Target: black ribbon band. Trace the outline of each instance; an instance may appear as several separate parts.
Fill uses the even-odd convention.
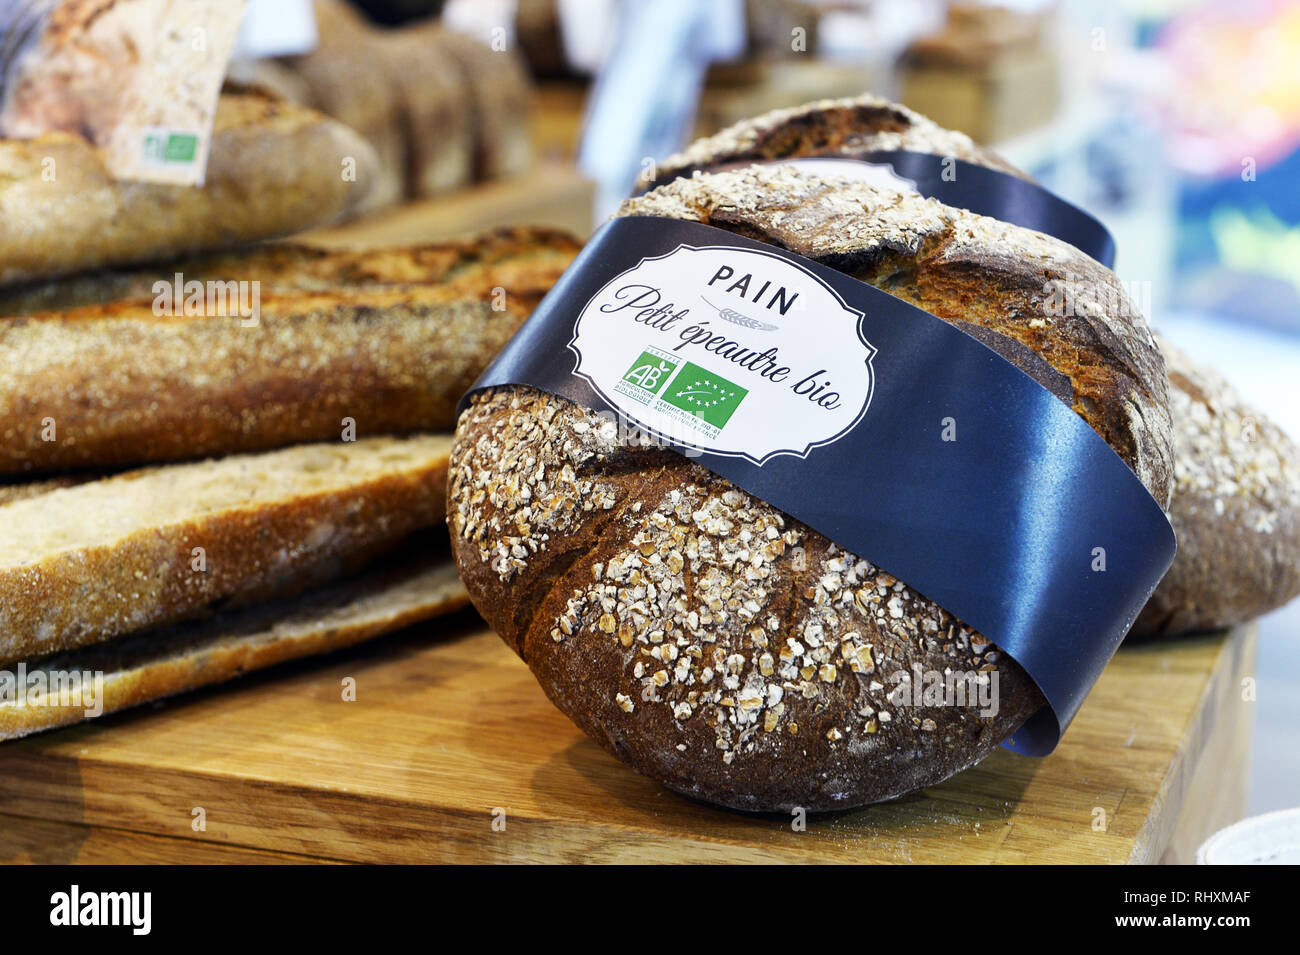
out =
[[[732,301],[723,287],[668,289],[682,320],[648,332],[644,316],[609,303],[628,302],[626,273],[685,250],[759,252],[792,264],[839,297],[861,343],[870,343],[869,371],[874,381],[864,411],[845,431],[798,454],[780,452],[757,459],[716,452],[659,430],[668,445],[888,572],[990,638],[1034,679],[1049,704],[1007,743],[1011,749],[1038,756],[1050,752],[1173,559],[1175,536],[1161,508],[1110,446],[1061,400],[973,336],[874,287],[794,254],[700,223],[653,217],[616,218],[601,229],[469,393],[502,385],[530,385],[594,410],[619,414],[652,431],[625,401],[597,389],[590,375],[579,375],[578,316],[584,321],[617,322],[632,361],[652,339],[664,354],[714,369],[747,401],[770,401],[772,385],[750,367],[732,364],[685,341],[686,322],[714,318]],[[763,325],[733,310],[735,338],[758,338]],[[769,329],[800,320],[773,312]]]

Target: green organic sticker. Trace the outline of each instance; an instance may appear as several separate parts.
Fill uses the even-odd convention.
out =
[[[188,163],[194,160],[198,144],[198,136],[188,133],[174,133],[166,134],[155,132],[146,133],[144,141],[144,150],[146,157],[156,162],[175,163]]]
[[[675,362],[668,361],[646,350],[636,360],[624,375],[622,379],[652,394],[656,393],[669,378],[677,366]]]
[[[718,428],[724,427],[748,392],[746,389],[691,362],[686,362],[663,396],[664,401],[693,415]]]

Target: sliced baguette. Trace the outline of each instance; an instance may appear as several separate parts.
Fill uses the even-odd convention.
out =
[[[112,180],[94,146],[78,136],[60,133],[27,140],[0,140],[0,285],[221,248],[282,235],[354,215],[374,183],[378,161],[372,147],[360,135],[335,120],[257,90],[236,90],[222,95],[217,110],[205,186],[196,188]]]
[[[372,553],[414,531],[444,520],[449,435],[429,435],[406,439],[388,438],[300,446],[267,453],[140,470],[57,490],[0,507],[0,663],[61,651],[182,620],[225,602],[245,602],[316,583],[358,554]]]
[[[173,283],[178,272],[188,281],[258,281],[263,292],[328,291],[350,286],[388,286],[408,284],[440,284],[465,294],[486,297],[496,288],[504,288],[507,300],[516,298],[525,306],[540,299],[581,249],[580,240],[568,233],[547,227],[503,227],[463,240],[367,250],[330,249],[289,243],[273,244],[240,251],[200,255],[164,264],[107,270],[0,291],[0,315],[14,316],[154,296],[157,281]]]
[[[10,739],[82,721],[96,715],[115,712],[291,660],[344,647],[464,608],[469,599],[442,542],[441,548],[424,539],[416,552],[405,548],[398,557],[360,576],[289,600],[215,617],[200,624],[183,624],[45,658],[28,665],[25,673],[48,687],[61,687],[66,674],[102,673],[97,698],[52,695],[0,702],[0,739]]]
[[[220,257],[187,277],[269,275],[268,284],[312,288],[340,279],[349,285],[332,292],[262,293],[258,323],[250,327],[238,316],[157,316],[150,301],[134,301],[0,320],[0,476],[75,468],[120,466],[250,451],[337,437],[349,418],[360,435],[451,429],[457,400],[529,314],[576,254],[577,242],[557,235],[538,243],[511,233],[475,245],[433,246],[382,253],[334,253],[308,249],[264,250],[249,257]],[[428,276],[442,284],[410,286],[395,284]],[[120,285],[150,280],[144,273],[132,273]]]

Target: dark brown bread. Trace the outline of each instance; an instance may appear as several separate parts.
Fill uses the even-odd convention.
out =
[[[681,456],[618,442],[616,425],[571,403],[525,387],[479,395],[460,420],[451,466],[449,522],[460,571],[477,609],[530,666],[550,698],[588,734],[640,772],[688,795],[745,810],[837,809],[885,799],[938,782],[983,758],[1041,705],[1041,696],[1023,671],[981,636],[897,579]],[[1159,500],[1166,502],[1173,476],[1164,366],[1149,333],[1108,271],[1059,241],[927,201],[790,168],[756,167],[680,180],[623,205],[622,215],[659,215],[700,221],[793,250],[885,289],[967,329],[980,329],[1043,376],[1066,384],[1057,390],[1122,456]],[[999,712],[983,716],[975,705],[899,707],[889,699],[892,675],[915,666],[997,681]],[[1064,272],[1083,272],[1102,294],[1058,318],[1044,308],[1046,282]]]
[[[0,285],[223,248],[283,235],[353,215],[375,184],[376,158],[372,147],[349,128],[318,113],[255,90],[236,90],[222,94],[217,110],[205,185],[201,188],[112,181],[95,147],[80,137],[59,133],[23,141],[0,141]],[[355,165],[355,176],[344,176],[347,163]]]
[[[469,601],[443,543],[419,533],[411,544],[361,575],[299,596],[237,612],[224,613],[201,623],[187,623],[29,662],[28,674],[45,674],[48,686],[54,686],[69,673],[103,673],[102,696],[95,702],[104,715],[233,678],[287,661],[348,646],[463,608]],[[50,699],[0,707],[0,739],[16,738],[88,719],[85,705],[55,705]]]
[[[648,189],[700,170],[709,170],[731,164],[817,156],[858,157],[868,152],[880,150],[906,150],[953,157],[997,169],[1022,178],[1029,177],[992,151],[977,145],[964,134],[944,128],[904,106],[867,94],[859,97],[817,101],[793,108],[773,111],[732,126],[712,136],[695,141],[689,148],[659,163]]]
[[[351,418],[356,436],[452,428],[456,401],[533,309],[576,253],[576,242],[555,237],[543,242],[514,241],[504,234],[476,246],[464,244],[372,253],[344,253],[272,248],[244,256],[218,257],[185,274],[186,280],[264,274],[269,287],[337,283],[332,291],[263,293],[258,325],[246,328],[241,317],[155,315],[149,301],[118,303],[0,320],[0,475],[85,467],[107,467],[267,449],[296,442],[338,439]],[[119,276],[118,289],[146,283],[156,277],[144,272]],[[406,285],[407,280],[427,278],[441,284]]]
[[[1176,560],[1133,627],[1134,636],[1170,635],[1229,626],[1246,621],[1289,602],[1300,594],[1300,449],[1268,418],[1245,403],[1223,377],[1209,367],[1195,362],[1165,339],[1156,336],[1169,372],[1171,407],[1175,424],[1176,482],[1169,513],[1180,543]]]

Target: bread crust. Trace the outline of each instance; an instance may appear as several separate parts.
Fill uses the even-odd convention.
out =
[[[420,553],[405,552],[401,564],[392,559],[360,576],[308,593],[297,598],[219,616],[199,624],[182,624],[29,663],[28,672],[103,672],[102,713],[108,714],[223,681],[291,660],[343,648],[465,607],[469,599],[445,550],[423,540]],[[0,739],[12,739],[85,720],[84,707],[15,705],[0,707]]]
[[[14,316],[152,296],[156,281],[171,282],[178,271],[188,280],[257,281],[266,292],[325,292],[353,286],[441,285],[469,297],[486,298],[498,287],[505,289],[507,301],[518,298],[528,309],[534,306],[580,249],[582,243],[569,232],[548,227],[514,226],[497,228],[462,240],[360,250],[331,248],[283,242],[229,252],[209,253],[158,264],[107,270],[0,290],[0,316]]]
[[[869,94],[856,97],[816,101],[793,108],[774,111],[740,122],[711,136],[697,140],[686,149],[657,164],[653,179],[645,187],[649,190],[701,170],[706,171],[730,164],[763,162],[777,159],[822,156],[857,158],[874,151],[905,150],[952,157],[992,168],[1028,181],[1029,177],[991,150],[977,145],[965,134],[940,127],[931,120],[903,106]]]
[[[53,134],[26,141],[0,141],[0,223],[0,285],[28,281],[115,265],[168,258],[275,237],[340,220],[354,214],[374,184],[377,162],[373,148],[355,132],[332,119],[255,89],[222,93],[218,104],[205,186],[198,188],[111,180],[96,149],[86,140],[69,134]],[[344,177],[344,163],[355,163],[355,177]]]
[[[0,507],[0,517],[16,528],[33,513],[75,515],[83,511],[93,520],[94,495],[111,494],[131,511],[93,544],[67,545],[55,539],[32,560],[6,555],[0,565],[0,663],[64,650],[185,619],[218,604],[254,594],[263,596],[317,583],[327,574],[316,569],[337,566],[357,553],[372,553],[420,528],[439,522],[445,510],[448,437],[425,436],[408,439],[377,438],[351,444],[311,445],[274,452],[288,466],[277,474],[277,486],[256,499],[250,486],[249,503],[213,509],[205,500],[194,500],[185,515],[160,522],[153,516],[156,498],[167,493],[179,469],[218,471],[233,481],[244,480],[244,463],[264,466],[270,455],[257,462],[236,458],[128,472],[100,481],[56,490]],[[333,483],[319,487],[312,474],[321,468],[341,468]],[[204,548],[204,567],[194,569],[195,547]]]
[[[1042,705],[1042,697],[1024,671],[961,621],[869,562],[834,548],[824,537],[679,455],[619,443],[615,425],[569,402],[522,386],[477,395],[459,422],[450,478],[449,524],[460,571],[478,611],[527,662],[552,700],[595,740],[642,773],[688,795],[742,810],[837,809],[887,799],[940,781],[986,756]],[[1083,305],[1077,317],[1037,326],[1045,277],[1062,268],[1088,268],[1084,255],[1047,237],[921,200],[787,168],[764,167],[680,180],[622,206],[620,213],[694,219],[792,250],[879,286],[954,323],[976,322],[1041,359],[1070,385],[1064,398],[1115,447],[1158,499],[1167,500],[1172,459],[1163,365],[1141,317]],[[913,668],[998,681],[999,711],[983,715],[976,705],[897,707],[890,677]],[[1092,280],[1115,282],[1093,262]]]
[[[268,289],[335,285],[331,292],[263,292],[259,324],[247,328],[240,317],[155,316],[150,302],[124,302],[0,321],[0,475],[132,464],[268,449],[291,443],[338,438],[345,418],[353,419],[358,436],[453,428],[455,403],[545,294],[577,252],[576,240],[513,229],[475,242],[368,253],[276,248],[175,266],[189,282],[217,276],[222,282],[264,276]],[[171,283],[173,270],[145,270],[120,276],[116,289],[134,292],[158,279]],[[55,422],[58,440],[45,440],[48,419]],[[83,282],[64,294],[75,299]]]
[[[1196,362],[1164,338],[1156,336],[1169,371],[1172,412],[1175,424],[1176,482],[1169,514],[1179,540],[1178,556],[1133,627],[1133,637],[1165,636],[1237,625],[1300,597],[1300,449],[1268,418],[1244,402],[1227,381],[1213,369]]]

